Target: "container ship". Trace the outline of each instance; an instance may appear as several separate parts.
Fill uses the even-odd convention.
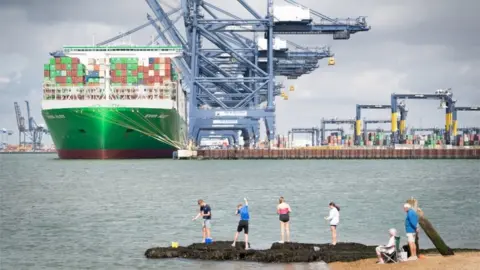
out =
[[[56,148],[59,158],[64,159],[123,159],[146,158],[171,158],[174,151],[185,146],[187,130],[186,119],[186,93],[182,88],[178,74],[172,64],[172,59],[182,54],[182,47],[148,46],[64,46],[62,56],[52,57],[44,67],[42,114]]]

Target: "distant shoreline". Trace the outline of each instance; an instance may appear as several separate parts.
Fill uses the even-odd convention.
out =
[[[0,152],[0,154],[57,154],[56,150],[55,152]]]

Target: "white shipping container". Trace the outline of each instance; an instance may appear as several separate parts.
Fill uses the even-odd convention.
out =
[[[159,71],[160,76],[164,77],[165,75],[165,70],[160,70],[160,73]]]
[[[64,70],[61,71],[61,76],[66,76],[66,71]]]
[[[148,57],[147,59],[143,59],[142,61],[142,65],[145,66],[149,66],[149,62]]]
[[[153,70],[149,70],[148,73],[149,76],[154,76],[154,71]]]
[[[159,65],[160,70],[165,70],[166,68],[166,64],[163,63]]]
[[[164,64],[165,62],[165,58],[161,57],[160,56],[160,61],[159,59],[160,64]]]
[[[287,49],[287,44],[286,40],[283,40],[279,38],[274,38],[273,42],[273,46],[274,50],[283,50]],[[264,38],[260,38],[257,40],[257,44],[259,48],[259,50],[267,50],[267,45],[268,47],[267,41],[268,40]]]
[[[275,21],[293,21],[297,22],[302,21],[310,21],[311,19],[310,11],[309,9],[305,9],[301,7],[298,7],[290,5],[291,6],[274,6],[273,10],[274,18]]]
[[[105,79],[104,78],[100,78],[99,81],[100,84],[104,84],[105,83]]]
[[[91,58],[88,59],[88,64],[91,65],[95,64],[95,59]]]
[[[99,58],[98,60],[98,64],[103,65],[105,64],[105,58]]]
[[[87,67],[88,70],[94,70],[94,65],[93,64],[89,64]]]

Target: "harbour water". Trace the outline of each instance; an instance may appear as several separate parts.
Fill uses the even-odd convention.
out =
[[[330,241],[329,229],[323,217],[328,214],[328,202],[333,200],[341,206],[341,223],[338,228],[340,241],[358,242],[366,244],[387,244],[389,227],[395,227],[404,235],[402,203],[411,196],[418,198],[423,210],[448,244],[455,248],[480,248],[480,204],[478,198],[480,191],[480,163],[475,160],[298,160],[190,161],[154,160],[58,160],[55,155],[13,155],[0,155],[0,269],[261,269],[320,269],[321,265],[265,265],[235,262],[208,262],[181,260],[146,260],[143,255],[148,247],[169,245],[173,240],[185,245],[201,240],[201,223],[190,220],[198,212],[197,199],[202,198],[212,206],[212,232],[214,240],[228,240],[233,237],[238,217],[233,215],[235,207],[245,196],[249,199],[251,215],[250,238],[253,248],[268,248],[271,243],[279,240],[279,225],[275,210],[278,197],[283,195],[292,208],[291,229],[293,241],[323,243]],[[433,246],[422,232],[419,243],[425,248]]]

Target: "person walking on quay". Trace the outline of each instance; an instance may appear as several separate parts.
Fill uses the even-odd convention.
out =
[[[329,212],[329,216],[325,217],[325,220],[329,221],[331,231],[332,235],[332,245],[336,245],[337,241],[337,227],[339,223],[340,214],[339,216],[340,207],[335,204],[334,202],[330,202],[329,205],[330,210]]]
[[[234,247],[236,246],[236,242],[238,238],[239,234],[242,230],[244,231],[245,243],[245,250],[248,250],[248,241],[249,221],[249,213],[248,202],[246,198],[244,198],[244,204],[246,205],[238,204],[236,212],[236,215],[240,215],[240,219],[237,228],[237,232],[235,233],[234,240],[232,246]]]
[[[416,235],[418,232],[418,215],[409,203],[405,203],[404,206],[404,211],[406,212],[405,227],[407,239],[410,250],[411,256],[407,259],[410,260],[417,260],[417,253],[415,239],[416,239]]]
[[[290,242],[290,238],[289,217],[290,212],[291,214],[291,209],[289,205],[285,201],[284,197],[280,197],[279,202],[277,206],[277,214],[279,214],[279,217],[281,229],[281,239],[280,243],[284,243],[285,237],[285,233],[286,235],[287,242]]]
[[[201,216],[203,217],[202,232],[203,238],[201,243],[205,243],[206,238],[211,238],[211,230],[210,232],[211,226],[211,208],[206,202],[201,199],[198,200],[198,204],[200,207],[200,209],[199,213],[191,220],[193,221],[197,219]]]

